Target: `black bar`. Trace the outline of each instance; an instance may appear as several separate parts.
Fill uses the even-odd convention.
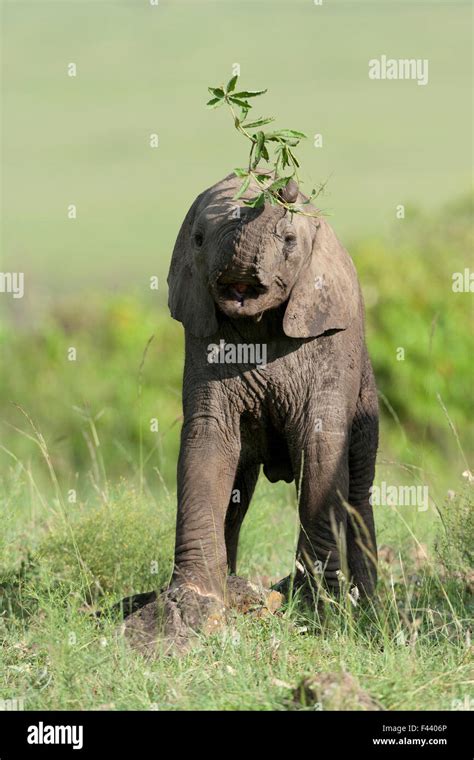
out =
[[[449,757],[457,760],[472,759],[472,715],[468,712],[333,712],[296,710],[284,712],[159,712],[0,712],[0,760],[16,760],[21,757],[104,757],[104,751],[121,755],[158,757],[163,754],[185,757],[208,751],[214,755],[232,747],[233,754],[262,752],[267,759],[274,750],[280,754],[284,745],[298,757],[309,749],[315,758],[328,750],[340,757],[342,752],[363,753],[372,757],[402,756],[421,758]],[[50,738],[70,741],[79,747],[74,750],[72,744],[46,744]],[[32,740],[44,740],[42,744],[28,743],[28,737]]]

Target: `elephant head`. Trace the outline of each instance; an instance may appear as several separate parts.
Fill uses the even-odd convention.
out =
[[[172,316],[183,324],[188,332],[197,337],[208,337],[216,333],[218,326],[218,312],[231,319],[260,319],[264,312],[286,303],[282,328],[288,337],[299,338],[316,337],[330,330],[342,330],[348,327],[356,312],[358,301],[358,287],[353,263],[324,218],[288,212],[283,206],[266,204],[258,209],[247,207],[242,200],[256,194],[256,188],[251,185],[242,199],[234,200],[241,181],[232,174],[223,180],[199,195],[190,208],[182,225],[174,249],[168,278],[169,290],[169,305]],[[307,199],[299,192],[295,203],[302,203]],[[310,205],[301,207],[307,213],[316,211]]]

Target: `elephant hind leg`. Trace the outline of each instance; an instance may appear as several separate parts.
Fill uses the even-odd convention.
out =
[[[230,573],[236,574],[238,542],[241,527],[255,488],[259,473],[259,465],[253,465],[246,467],[241,463],[238,468],[235,479],[225,519],[225,539],[227,554],[227,564]]]
[[[347,545],[348,563],[353,581],[361,593],[369,596],[374,590],[377,578],[377,553],[374,520],[372,506],[370,502],[370,489],[373,484],[378,443],[378,402],[374,376],[367,352],[364,358],[364,364],[360,391],[355,414],[352,425],[349,455],[349,502],[351,509],[348,516],[347,527]]]

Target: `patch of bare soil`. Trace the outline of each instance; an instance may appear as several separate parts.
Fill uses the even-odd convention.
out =
[[[316,675],[304,678],[298,685],[293,693],[293,703],[295,707],[311,707],[322,710],[350,710],[379,711],[385,708],[367,692],[362,689],[355,678],[350,673],[321,673]]]

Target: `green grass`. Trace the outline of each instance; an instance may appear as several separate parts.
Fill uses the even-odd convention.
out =
[[[0,603],[2,609],[0,677],[2,698],[24,697],[26,709],[245,709],[256,710],[315,709],[293,704],[292,693],[303,677],[326,673],[352,673],[360,686],[387,709],[448,709],[470,694],[468,579],[463,573],[450,574],[430,547],[427,559],[419,560],[418,541],[395,512],[377,514],[378,524],[398,555],[389,563],[382,558],[378,600],[372,605],[355,611],[345,600],[327,606],[323,623],[293,599],[280,616],[259,620],[236,615],[223,632],[198,641],[193,651],[182,657],[159,657],[151,663],[130,650],[117,631],[118,619],[106,613],[113,601],[133,591],[147,590],[165,584],[170,574],[174,500],[150,501],[122,484],[109,499],[77,507],[69,514],[56,513],[48,519],[36,548],[28,552],[24,537],[31,535],[31,524],[25,519],[23,534],[11,539],[10,556],[23,556],[23,566],[2,575]],[[290,569],[297,525],[294,498],[287,489],[261,485],[248,522],[244,529],[239,573],[274,581]],[[337,695],[323,703],[323,710],[352,706],[338,701]],[[99,624],[90,613],[97,608],[107,611]],[[468,540],[458,523],[456,537]],[[459,508],[460,495],[450,508]],[[17,554],[21,542],[23,553]]]

